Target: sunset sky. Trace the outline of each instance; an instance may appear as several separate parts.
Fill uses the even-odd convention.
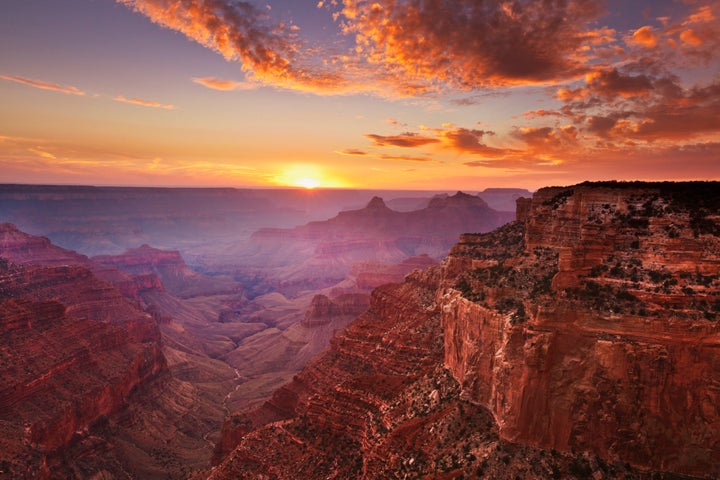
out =
[[[496,187],[536,188],[599,179],[654,180],[720,179],[720,2],[683,0],[500,0],[277,0],[255,1],[207,0],[1,0],[0,7],[0,183],[190,186],[303,186],[445,190]]]

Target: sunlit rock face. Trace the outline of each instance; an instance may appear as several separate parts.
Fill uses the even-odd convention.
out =
[[[677,184],[608,184],[543,189],[536,193],[525,219],[486,235],[465,235],[452,250],[446,264],[444,287],[439,293],[445,337],[445,362],[469,399],[489,407],[498,421],[501,438],[559,450],[589,451],[643,468],[713,476],[720,474],[717,460],[720,456],[720,385],[717,381],[720,376],[720,187],[717,183]]]

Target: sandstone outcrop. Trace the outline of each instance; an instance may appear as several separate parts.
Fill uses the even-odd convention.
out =
[[[318,294],[313,298],[312,302],[301,323],[303,326],[310,327],[328,324],[336,317],[343,316],[347,316],[356,317],[365,311],[369,305],[369,295],[363,294],[343,294],[333,298],[332,299],[322,294]]]

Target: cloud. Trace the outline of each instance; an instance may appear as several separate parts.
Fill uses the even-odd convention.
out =
[[[113,100],[124,103],[126,103],[148,107],[164,109],[168,110],[172,110],[176,108],[173,104],[163,104],[158,102],[146,100],[135,98],[127,98],[121,95],[119,96],[113,97]]]
[[[377,68],[382,68],[392,77],[414,82],[425,89],[442,85],[465,89],[489,86],[552,82],[584,73],[587,57],[582,52],[584,46],[603,44],[608,32],[592,32],[588,25],[602,12],[598,2],[590,0],[549,0],[541,2],[526,0],[499,2],[480,2],[476,0],[438,1],[419,1],[377,0],[373,2],[358,0],[343,0],[340,15],[345,32],[356,36],[358,52]]]
[[[23,77],[6,75],[0,74],[0,79],[2,79],[19,83],[40,89],[81,96],[85,95],[86,93],[73,86],[65,86],[55,83],[31,79]]]
[[[514,137],[522,141],[534,152],[539,153],[564,152],[578,145],[578,129],[572,125],[568,125],[559,128],[547,127],[525,127],[517,129],[513,134]]]
[[[339,155],[358,156],[362,156],[367,155],[367,152],[357,149],[346,149],[344,150],[336,151],[333,153],[341,154]]]
[[[550,111],[544,115],[558,115],[569,120],[582,131],[606,140],[625,141],[629,140],[651,142],[661,140],[681,141],[720,134],[720,79],[710,84],[685,88],[678,77],[661,73],[646,73],[634,75],[614,69],[597,69],[585,77],[586,86],[575,89],[560,90],[557,96],[566,105],[555,112]],[[532,118],[534,112],[527,112]]]
[[[53,154],[44,150],[43,150],[39,147],[35,148],[28,148],[27,151],[36,155],[42,158],[49,159],[56,159],[57,157]]]
[[[656,48],[658,41],[658,36],[653,30],[651,26],[644,26],[634,31],[630,40],[630,41],[638,45],[648,48]]]
[[[340,75],[332,71],[320,68],[312,59],[305,62],[301,54],[302,43],[297,36],[298,27],[283,23],[271,24],[268,13],[249,2],[229,0],[115,0],[131,9],[144,15],[157,24],[182,33],[190,39],[224,56],[227,60],[238,61],[251,80],[266,84],[320,93],[342,89],[344,82]]]
[[[398,156],[383,154],[379,158],[383,160],[398,161],[422,162],[428,162],[432,160],[430,157],[408,156]]]
[[[443,139],[444,146],[459,153],[466,153],[488,157],[502,157],[516,152],[511,150],[491,147],[481,142],[485,135],[494,135],[493,132],[475,129],[471,129],[448,126],[446,129],[439,132],[439,136]]]
[[[251,1],[227,0],[115,0],[160,25],[179,32],[230,60],[240,62],[248,83],[209,77],[193,78],[194,82],[217,90],[239,90],[268,86],[323,94],[347,94],[368,93],[387,98],[433,96],[449,92],[474,92],[472,97],[448,100],[463,107],[481,102],[483,95],[493,94],[500,87],[537,84],[560,84],[581,79],[584,75],[615,68],[640,83],[640,72],[629,73],[631,63],[646,63],[661,71],[664,66],[708,61],[720,46],[720,31],[716,21],[717,1],[710,5],[686,2],[687,14],[674,24],[668,16],[657,24],[640,26],[624,36],[597,21],[606,13],[602,0],[513,0],[501,1],[455,0],[339,0],[315,2],[317,7],[330,10],[338,28],[338,38],[321,44],[302,37],[303,31],[293,24],[274,19],[274,11]],[[587,91],[568,88],[558,91],[558,95],[582,95]],[[600,78],[605,82],[625,80],[629,78]],[[643,89],[637,84],[633,95]]]
[[[368,134],[364,136],[374,142],[374,146],[385,147],[416,148],[432,148],[435,153],[450,152],[456,155],[471,155],[483,159],[471,162],[481,162],[483,166],[504,167],[521,164],[532,164],[535,160],[523,157],[526,151],[509,148],[500,148],[487,145],[483,138],[487,136],[495,136],[494,132],[486,130],[464,128],[450,124],[446,124],[439,128],[421,127],[425,134],[408,132],[398,135],[387,135]],[[382,154],[377,157],[384,160],[423,162],[428,162],[434,160],[430,153],[420,156],[411,156]]]
[[[695,12],[688,16],[687,20],[683,24],[687,25],[702,23],[706,23],[714,21],[717,17],[713,14],[713,6],[709,5],[700,5]],[[717,7],[717,4],[714,5]]]
[[[614,135],[618,136],[651,141],[661,139],[685,140],[707,134],[720,134],[720,81],[704,87],[697,87],[687,90],[681,90],[680,94],[671,94],[659,97],[656,101],[635,111],[633,117],[623,122],[618,122],[613,131]]]
[[[657,69],[684,68],[694,65],[707,65],[710,60],[717,57],[717,50],[720,46],[720,22],[717,22],[715,13],[720,7],[720,2],[714,1],[709,4],[699,5],[694,2],[685,1],[690,9],[682,18],[673,22],[670,17],[661,17],[657,19],[662,23],[657,28],[647,25],[639,28],[623,39],[630,51],[620,57],[622,63],[628,64],[634,61],[648,65],[652,64]]]
[[[703,38],[697,34],[693,29],[687,29],[680,33],[680,38],[683,44],[693,47],[697,47],[701,46],[704,42]]]
[[[585,79],[588,89],[593,92],[604,97],[614,97],[616,96],[629,97],[648,94],[653,87],[651,78],[646,75],[631,75],[621,74],[616,68],[610,69],[599,69],[587,74]],[[559,91],[558,96],[561,100],[563,99]]]
[[[375,134],[366,134],[365,137],[373,141],[375,146],[392,146],[406,148],[410,148],[421,147],[430,144],[438,143],[441,141],[435,138],[424,136],[417,133],[410,132],[406,132],[399,135],[384,136]]]
[[[242,82],[211,77],[197,77],[192,79],[193,82],[211,89],[224,91],[241,90],[250,90],[258,88],[259,85],[248,82]]]

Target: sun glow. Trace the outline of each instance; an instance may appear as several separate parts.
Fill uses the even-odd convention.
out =
[[[278,185],[304,188],[310,190],[318,188],[337,188],[346,186],[346,182],[327,174],[322,167],[314,164],[294,164],[286,166],[283,171],[275,176],[273,183]]]
[[[316,188],[320,186],[320,181],[312,178],[306,177],[302,177],[304,178],[299,178],[294,181],[295,186],[302,187],[308,189],[312,189]]]

